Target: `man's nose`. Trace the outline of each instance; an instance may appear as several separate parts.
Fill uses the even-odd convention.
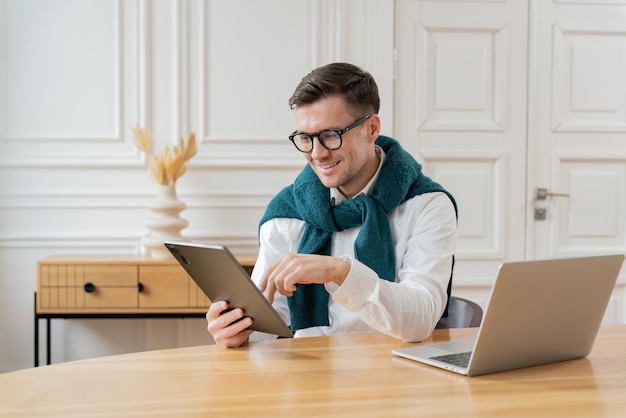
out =
[[[312,158],[317,159],[321,157],[325,156],[330,152],[327,148],[323,146],[318,136],[317,138],[317,135],[314,139],[313,146],[311,153]]]

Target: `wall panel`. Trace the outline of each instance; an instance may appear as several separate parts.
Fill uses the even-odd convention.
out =
[[[0,89],[0,166],[43,165],[82,165],[88,161],[113,165],[138,163],[138,155],[128,140],[125,126],[136,118],[140,100],[134,92],[139,81],[135,56],[138,48],[138,35],[136,25],[137,1],[122,2],[106,0],[84,2],[71,0],[43,1],[3,1],[2,34],[0,57],[1,77],[6,88]]]

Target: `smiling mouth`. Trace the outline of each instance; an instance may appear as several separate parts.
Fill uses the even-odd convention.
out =
[[[318,166],[322,169],[329,169],[334,167],[338,165],[340,163],[338,162],[333,162],[335,163],[325,164],[318,164]]]

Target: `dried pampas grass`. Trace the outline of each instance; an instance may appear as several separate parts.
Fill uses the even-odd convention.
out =
[[[145,153],[148,159],[148,166],[150,175],[161,185],[169,186],[173,186],[176,182],[187,170],[186,164],[197,152],[197,148],[194,133],[189,133],[186,143],[181,136],[178,142],[178,146],[174,145],[170,152],[170,147],[165,147],[160,153],[155,156],[151,152],[153,141],[151,133],[137,125],[133,130],[133,135],[135,144],[139,150]]]

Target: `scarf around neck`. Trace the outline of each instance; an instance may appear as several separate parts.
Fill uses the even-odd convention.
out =
[[[354,257],[372,269],[383,279],[393,282],[395,278],[396,257],[388,217],[400,204],[420,194],[435,192],[442,192],[448,195],[457,211],[456,203],[452,195],[441,186],[422,173],[421,165],[392,138],[380,136],[375,141],[387,155],[371,194],[367,196],[361,195],[347,200],[336,206],[331,205],[328,188],[323,185],[311,167],[307,165],[292,184],[277,194],[268,205],[259,225],[275,218],[293,218],[303,220],[305,225],[297,253],[331,255],[331,234],[362,225],[354,244]],[[329,326],[328,305],[329,295],[322,284],[298,284],[293,296],[287,298],[290,314],[292,331],[317,326]],[[452,277],[447,288],[449,301]]]

